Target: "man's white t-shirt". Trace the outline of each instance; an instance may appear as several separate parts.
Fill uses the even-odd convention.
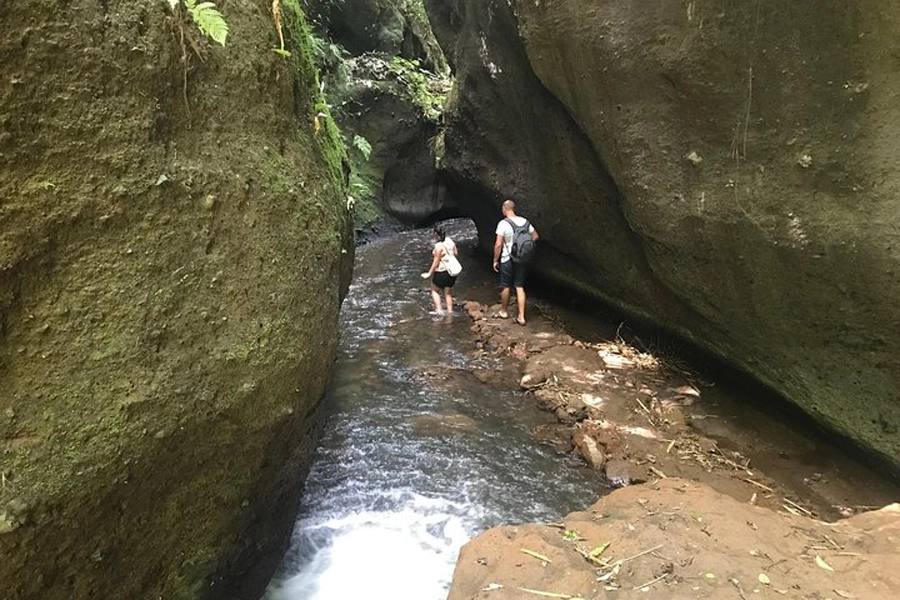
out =
[[[514,231],[512,226],[505,218],[500,220],[496,228],[495,235],[503,235],[503,241],[500,262],[507,262],[510,258],[512,244]],[[509,218],[519,227],[523,226],[526,223],[527,219],[521,216],[517,216]],[[534,233],[534,227],[529,222],[528,233]]]

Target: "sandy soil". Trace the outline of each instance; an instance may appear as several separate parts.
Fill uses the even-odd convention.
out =
[[[900,573],[897,569],[896,547],[900,539],[900,505],[859,515],[832,525],[803,516],[774,511],[718,493],[706,485],[680,479],[669,478],[617,490],[584,512],[571,513],[559,524],[509,526],[491,529],[462,548],[448,600],[567,598],[615,598],[648,597],[672,599],[718,598],[880,599],[900,597]]]
[[[623,486],[583,513],[573,513],[560,524],[505,527],[488,531],[469,543],[461,553],[449,598],[600,598],[650,594],[666,598],[892,598],[900,596],[900,579],[893,550],[900,539],[900,508],[864,512],[897,498],[895,484],[871,478],[864,483],[845,473],[853,467],[829,467],[829,463],[757,464],[761,449],[778,446],[764,431],[732,427],[709,412],[713,405],[703,400],[708,387],[695,375],[618,340],[589,343],[565,334],[555,321],[534,313],[525,328],[494,316],[498,309],[471,300],[465,304],[479,342],[477,351],[506,354],[517,368],[479,375],[488,384],[502,386],[517,384],[560,421],[555,443],[561,452],[576,452],[593,468],[602,469],[614,485]],[[796,455],[796,447],[773,451],[772,456]],[[825,522],[856,514],[833,525]]]

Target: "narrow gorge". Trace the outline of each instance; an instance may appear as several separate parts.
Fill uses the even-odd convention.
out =
[[[474,278],[461,299],[491,305],[474,272],[488,263],[502,199],[512,198],[542,234],[528,287],[540,303],[563,296],[585,313],[626,324],[629,332],[664,339],[767,390],[756,410],[800,412],[839,449],[875,468],[885,483],[900,479],[898,170],[900,63],[895,49],[900,10],[887,0],[794,3],[684,0],[650,4],[604,0],[160,0],[66,0],[0,2],[0,554],[0,597],[15,600],[131,599],[258,600],[287,552],[308,475],[335,399],[329,386],[336,363],[358,245],[451,219],[469,245],[463,263]],[[450,597],[509,598],[476,577],[454,587]],[[376,249],[366,277],[413,268]],[[447,332],[479,327],[481,311],[472,304]],[[421,292],[416,282],[385,290],[387,304]],[[363,311],[381,337],[398,331],[375,311]],[[676,484],[665,482],[651,492],[623,490],[649,502]],[[517,385],[524,365],[491,366]],[[698,488],[698,502],[729,502]],[[460,558],[481,569],[474,548]]]

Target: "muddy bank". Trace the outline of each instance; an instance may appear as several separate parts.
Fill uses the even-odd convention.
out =
[[[797,597],[835,597],[834,593],[815,596],[825,584],[857,598],[893,597],[898,581],[876,575],[888,557],[871,532],[878,528],[883,542],[900,526],[895,512],[866,513],[834,525],[823,523],[888,504],[897,498],[897,488],[848,459],[824,452],[801,459],[800,447],[809,451],[822,441],[798,434],[786,441],[764,423],[737,428],[716,412],[720,405],[705,398],[714,387],[683,367],[636,349],[620,339],[589,343],[566,334],[555,320],[533,313],[526,328],[495,317],[496,308],[472,301],[465,304],[480,342],[478,351],[508,355],[509,369],[494,374],[480,373],[483,380],[495,386],[518,386],[532,399],[557,415],[559,426],[540,432],[541,440],[555,445],[561,454],[575,453],[593,467],[604,471],[611,484],[627,487],[602,500],[587,513],[571,514],[561,527],[531,526],[494,529],[473,540],[461,553],[450,598],[502,598],[535,597],[526,588],[570,597],[596,593],[600,589],[640,590],[645,582],[668,587],[668,597],[724,597],[721,585],[737,598],[761,588],[788,590]],[[616,561],[659,545],[642,560],[615,567]],[[788,467],[764,456],[795,457]],[[609,542],[608,553],[590,554]],[[769,578],[770,584],[761,584],[760,573]],[[853,577],[839,575],[853,567]],[[815,562],[816,552],[827,568]],[[523,547],[545,558],[522,552]]]

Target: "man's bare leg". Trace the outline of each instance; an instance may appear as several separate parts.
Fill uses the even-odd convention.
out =
[[[516,321],[520,324],[525,324],[525,318],[526,294],[523,287],[516,287],[516,295],[518,314]]]
[[[502,318],[508,318],[508,308],[510,297],[510,288],[507,287],[502,289],[501,294],[500,302],[501,306],[499,316]]]

